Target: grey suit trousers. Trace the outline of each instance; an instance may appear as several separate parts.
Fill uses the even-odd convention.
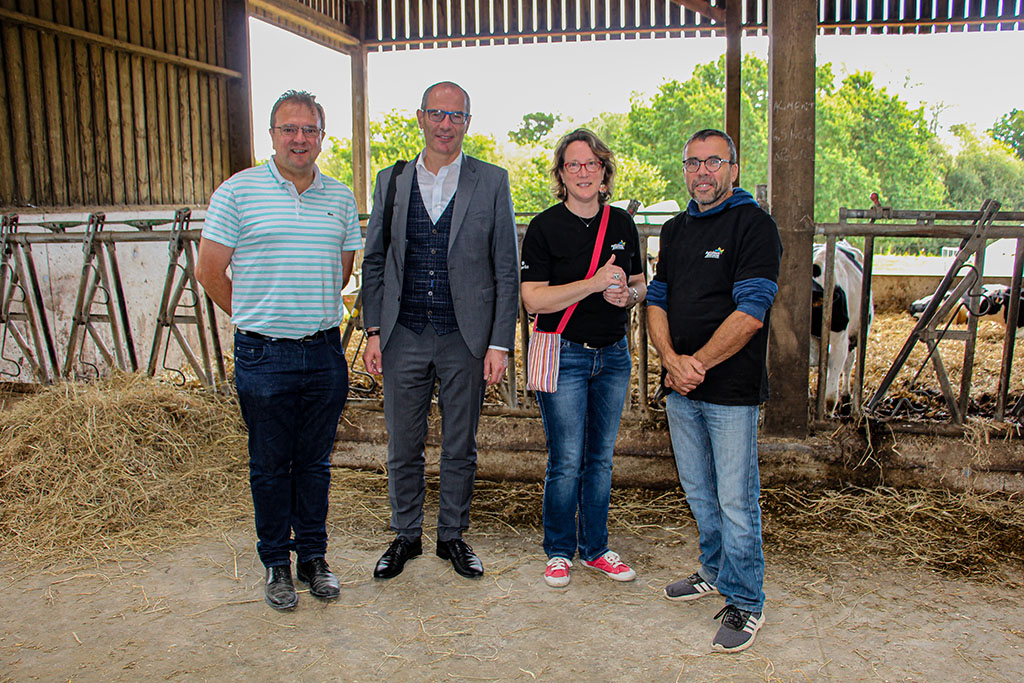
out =
[[[436,379],[439,383],[442,441],[440,460],[440,495],[437,535],[439,542],[457,539],[468,528],[470,505],[475,479],[477,455],[476,434],[484,395],[483,358],[474,358],[458,331],[439,337],[429,323],[420,335],[398,323],[382,353],[385,420],[389,436],[388,453],[388,481],[391,510],[391,529],[400,537],[414,539],[421,535],[425,487],[424,448],[432,391]]]

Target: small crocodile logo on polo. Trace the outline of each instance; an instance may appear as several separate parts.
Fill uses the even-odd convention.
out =
[[[716,248],[716,249],[705,252],[705,259],[719,259],[724,252],[724,249],[721,247]]]

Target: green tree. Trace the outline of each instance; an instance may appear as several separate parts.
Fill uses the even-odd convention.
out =
[[[561,116],[557,114],[551,114],[539,112],[525,114],[517,129],[509,132],[510,139],[518,145],[526,145],[539,143],[550,134],[557,122],[561,120]]]
[[[1012,111],[1002,116],[989,131],[993,138],[1008,145],[1015,153],[1018,158],[1024,160],[1024,110],[1013,109]]]
[[[986,198],[998,199],[1004,210],[1024,210],[1024,161],[1014,155],[1000,142],[982,140],[970,126],[961,124],[953,126],[952,130],[961,142],[961,149],[953,161],[945,178],[945,185],[949,203],[956,209],[977,210]]]
[[[618,146],[617,141],[627,121],[627,113],[620,113],[606,112],[600,114],[583,126],[594,133],[614,151],[618,151]]]
[[[415,117],[393,110],[380,119],[370,122],[371,152],[371,177],[400,159],[411,161],[423,148],[424,140]],[[318,161],[321,171],[350,185],[352,181],[351,158],[351,141],[328,137]],[[494,163],[501,161],[494,136],[467,134],[464,139],[463,148],[466,154]]]
[[[838,140],[823,139],[819,144],[846,147],[865,169],[872,169],[877,177],[877,189],[883,202],[902,208],[913,209],[931,209],[942,207],[945,193],[942,180],[945,170],[938,161],[942,160],[935,135],[930,131],[924,115],[924,108],[911,109],[897,97],[887,93],[886,89],[874,87],[872,73],[862,72],[847,76],[833,95],[822,96],[819,101],[822,108],[833,108],[844,121],[844,135]],[[867,197],[859,197],[850,206],[867,206]]]
[[[555,201],[550,189],[550,178],[548,171],[552,156],[550,152],[539,152],[532,155],[508,161],[507,166],[510,176],[511,192],[515,211],[521,213],[534,213],[542,211],[552,205]]]
[[[661,175],[656,167],[646,162],[629,157],[616,155],[617,166],[615,179],[613,200],[628,199],[636,199],[640,201],[646,206],[664,200],[668,183]]]
[[[317,164],[321,172],[342,182],[351,187],[353,179],[351,146],[349,140],[341,140],[333,136],[327,136],[321,152],[317,159]]]

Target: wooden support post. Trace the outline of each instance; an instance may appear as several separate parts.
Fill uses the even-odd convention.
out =
[[[737,0],[728,0],[726,7],[726,93],[725,116],[725,131],[734,141],[738,156],[741,152],[741,68],[742,58],[741,45],[742,27],[741,2]],[[741,185],[741,178],[737,176],[737,185]],[[742,174],[742,163],[739,170]]]
[[[253,124],[251,108],[248,19],[246,0],[223,0],[223,7],[226,42],[226,50],[225,55],[228,68],[241,73],[243,77],[229,80],[227,88],[228,151],[229,172],[233,174],[250,167],[254,164],[253,141]]]
[[[370,133],[369,128],[367,66],[367,50],[361,45],[350,51],[351,65],[352,135],[352,156],[353,188],[359,213],[364,214],[370,211],[371,174],[370,161]]]
[[[815,97],[815,30],[818,4],[813,0],[769,0],[769,140],[769,189],[772,214],[778,224],[784,249],[779,279],[779,291],[772,310],[769,365],[772,398],[765,409],[765,433],[778,436],[805,437],[808,431],[808,397],[806,372],[810,334],[811,277],[814,201]]]

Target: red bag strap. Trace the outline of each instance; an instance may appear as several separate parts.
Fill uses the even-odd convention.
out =
[[[610,213],[610,205],[604,205],[603,210],[592,259],[585,279],[592,277],[597,270]],[[562,333],[579,302],[576,302],[567,308],[556,330],[557,335]]]

